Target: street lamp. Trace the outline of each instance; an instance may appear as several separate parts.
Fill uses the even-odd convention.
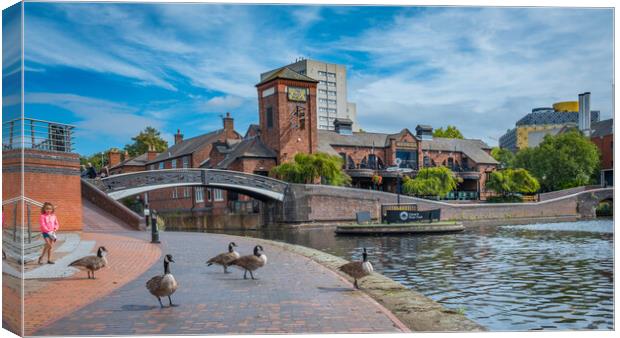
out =
[[[391,172],[396,172],[397,174],[397,204],[400,205],[401,183],[401,177],[402,173],[408,173],[413,172],[413,169],[409,168],[401,168],[400,165],[403,161],[399,158],[398,157],[395,161],[396,166],[386,168],[386,171]]]

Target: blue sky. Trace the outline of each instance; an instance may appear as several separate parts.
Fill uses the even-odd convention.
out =
[[[349,101],[356,102],[360,126],[366,131],[393,132],[422,123],[437,127],[453,124],[462,130],[466,137],[483,139],[491,145],[522,116],[536,107],[549,106],[555,101],[576,100],[579,92],[592,91],[592,109],[600,110],[603,118],[611,117],[612,67],[613,63],[612,11],[606,9],[429,7],[268,6],[191,4],[25,3],[25,110],[27,116],[71,123],[78,127],[77,151],[86,154],[112,147],[122,147],[147,124],[159,128],[170,143],[177,128],[188,138],[221,127],[220,116],[230,110],[239,132],[244,133],[248,125],[258,121],[255,85],[260,73],[292,62],[299,56],[347,65]],[[15,108],[16,99],[4,91],[3,113]],[[5,58],[2,67],[10,67]]]

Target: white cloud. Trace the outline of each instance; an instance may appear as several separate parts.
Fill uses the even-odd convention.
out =
[[[578,93],[590,90],[593,94],[593,107],[609,115],[611,108],[612,47],[611,28],[605,25],[605,12],[552,9],[464,9],[452,8],[416,16],[400,16],[386,27],[372,28],[360,36],[345,39],[338,44],[343,50],[369,53],[372,65],[366,74],[353,73],[349,81],[350,101],[356,102],[362,127],[379,123],[383,128],[392,130],[397,125],[414,126],[418,123],[427,123],[437,127],[454,124],[463,130],[466,136],[482,138],[489,142],[513,126],[517,119],[535,107],[548,106],[557,101],[576,99]]]

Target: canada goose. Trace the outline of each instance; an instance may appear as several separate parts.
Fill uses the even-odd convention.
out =
[[[354,284],[355,288],[359,289],[358,285],[357,280],[369,275],[373,272],[372,264],[368,261],[367,256],[367,252],[366,248],[363,248],[363,261],[356,261],[350,262],[341,266],[339,270],[354,278]]]
[[[91,274],[93,279],[95,279],[94,272],[106,266],[107,266],[108,262],[105,256],[108,254],[107,250],[104,246],[100,246],[97,251],[97,255],[93,255],[84,257],[74,261],[68,265],[77,268],[81,270],[86,270],[88,274],[88,279],[91,279]]]
[[[247,279],[247,272],[249,271],[252,279],[255,279],[252,272],[263,266],[267,263],[267,258],[265,254],[260,252],[264,251],[262,245],[256,245],[254,249],[254,255],[249,255],[243,256],[234,260],[228,264],[238,266],[244,270],[244,279]]]
[[[162,308],[164,307],[161,300],[161,297],[168,297],[169,301],[171,307],[177,305],[172,303],[170,296],[175,292],[178,287],[178,284],[173,276],[170,271],[170,267],[169,266],[170,262],[174,262],[173,257],[168,253],[164,258],[164,275],[152,277],[148,282],[147,280],[146,286],[150,293],[154,295],[158,300]]]
[[[228,248],[228,252],[220,254],[212,258],[207,261],[207,266],[211,266],[213,264],[217,264],[223,266],[224,270],[224,273],[228,273],[227,268],[230,262],[240,257],[238,252],[234,251],[234,247],[237,247],[236,243],[230,241]]]

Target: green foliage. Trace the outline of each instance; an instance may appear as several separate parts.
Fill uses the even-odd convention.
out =
[[[488,198],[487,198],[486,202],[489,203],[519,203],[523,202],[523,198],[521,196],[517,195],[510,195],[502,196],[504,195],[500,196],[492,196]]]
[[[504,148],[494,147],[491,151],[491,156],[496,160],[499,162],[499,168],[501,169],[512,168],[515,160],[515,154],[509,150]]]
[[[102,167],[108,164],[108,151],[110,150],[106,150],[106,151],[94,153],[90,155],[88,155],[80,156],[80,164],[85,166],[89,163],[91,163],[96,170],[100,171]]]
[[[599,165],[600,156],[598,147],[576,129],[553,136],[548,134],[539,146],[522,150],[517,153],[514,163],[514,167],[528,169],[539,181],[543,191],[553,191],[590,184]]]
[[[455,189],[457,185],[457,181],[453,173],[449,168],[441,166],[442,167],[430,167],[420,169],[416,177],[412,179],[408,177],[404,177],[403,188],[404,193],[412,195],[423,196],[435,196],[442,197]]]
[[[532,176],[526,169],[506,169],[504,170],[496,171],[491,173],[489,179],[486,183],[486,187],[504,196],[516,193],[529,194],[534,193],[540,189],[540,185],[537,179]]]
[[[608,217],[613,216],[613,204],[609,201],[601,201],[596,208],[596,216],[599,217]]]
[[[287,162],[275,167],[271,171],[271,176],[288,182],[295,183],[312,184],[319,178],[322,184],[341,186],[350,184],[351,178],[342,170],[343,162],[341,157],[324,153],[309,154],[297,153],[292,162]]]
[[[464,138],[462,134],[459,129],[456,128],[456,126],[448,125],[444,131],[443,127],[442,127],[433,131],[433,136],[436,137],[447,138],[462,139]]]
[[[134,141],[132,144],[127,144],[124,148],[128,153],[130,157],[134,157],[142,154],[146,152],[150,149],[152,149],[157,152],[161,152],[165,151],[168,147],[168,143],[160,136],[160,132],[156,129],[152,127],[148,126],[136,136],[131,139]]]

